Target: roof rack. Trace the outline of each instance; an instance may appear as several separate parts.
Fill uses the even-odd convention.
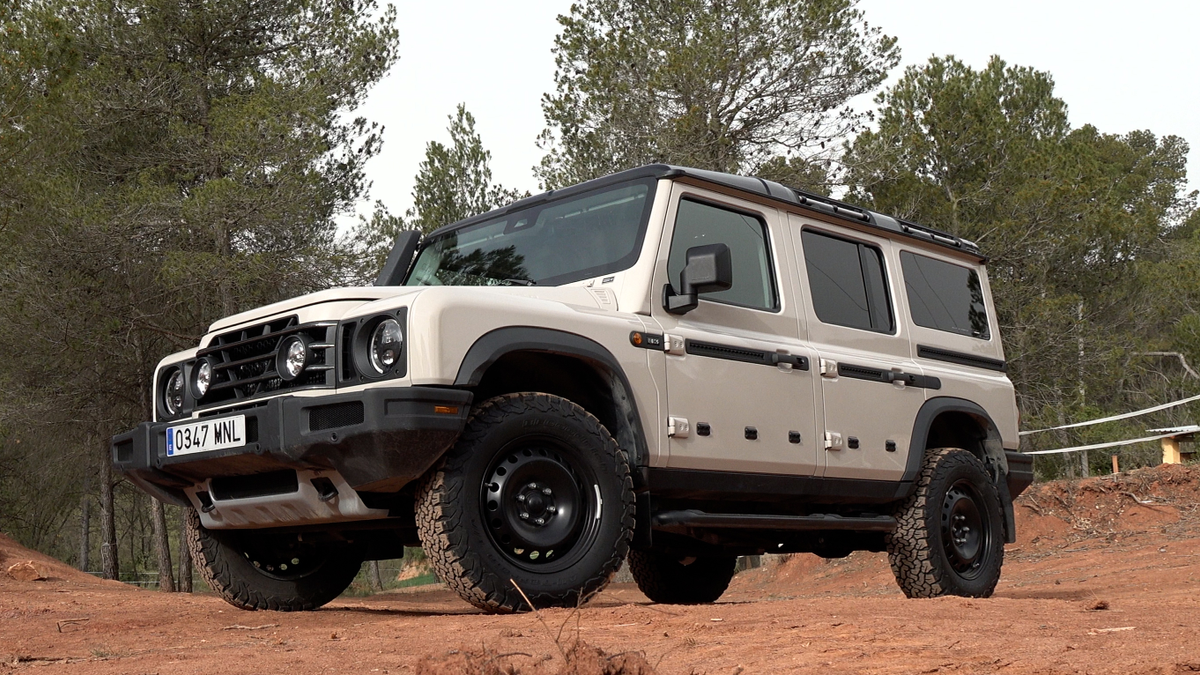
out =
[[[979,253],[980,249],[976,243],[936,229],[903,220],[898,220],[903,233],[925,238],[944,245],[965,249],[974,253]]]
[[[864,209],[829,198],[810,193],[794,188],[790,188],[795,194],[796,199],[801,205],[835,215],[869,223],[871,219],[870,213]]]

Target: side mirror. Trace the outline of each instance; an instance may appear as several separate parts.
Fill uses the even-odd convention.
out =
[[[689,248],[686,253],[686,264],[680,275],[680,291],[678,295],[673,294],[669,284],[664,289],[664,308],[671,314],[685,314],[698,306],[698,294],[728,290],[733,284],[731,253],[727,245],[722,243]]]

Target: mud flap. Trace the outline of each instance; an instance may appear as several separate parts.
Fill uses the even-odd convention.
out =
[[[1005,543],[1016,543],[1015,515],[1013,502],[1005,476],[1001,475],[1000,480],[995,482],[1002,504],[1004,521],[1005,539]]]
[[[649,550],[652,546],[651,496],[649,490],[636,494],[635,515],[635,526],[633,538],[630,544],[632,549],[641,550]]]

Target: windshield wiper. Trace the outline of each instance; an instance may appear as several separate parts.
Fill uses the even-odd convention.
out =
[[[537,285],[535,281],[527,279],[510,278],[502,280],[505,283],[509,285],[533,286]]]

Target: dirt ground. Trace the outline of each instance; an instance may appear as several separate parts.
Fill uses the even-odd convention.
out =
[[[157,674],[268,673],[683,673],[1187,673],[1200,672],[1200,467],[1172,466],[1086,480],[1039,485],[1018,500],[1019,543],[1008,546],[1003,577],[993,599],[908,600],[898,591],[882,554],[858,554],[833,562],[802,554],[740,575],[716,605],[689,607],[653,605],[630,584],[615,584],[585,608],[508,616],[485,616],[437,585],[337,601],[318,612],[295,614],[239,611],[210,595],[165,594],[97,580],[0,538],[0,672]],[[28,559],[49,579],[16,582],[1,571]]]

